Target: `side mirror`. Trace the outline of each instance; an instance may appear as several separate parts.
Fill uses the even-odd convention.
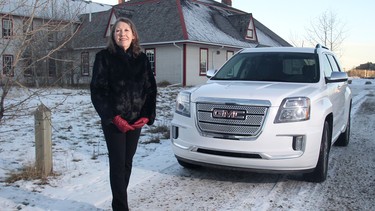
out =
[[[215,70],[211,69],[207,71],[206,76],[208,78],[210,78],[214,76],[217,71],[218,70]]]
[[[330,77],[327,77],[326,80],[327,83],[341,82],[348,81],[348,76],[346,72],[332,72]]]

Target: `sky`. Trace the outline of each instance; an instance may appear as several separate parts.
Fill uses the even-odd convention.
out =
[[[345,39],[342,45],[341,50],[338,54],[341,62],[341,66],[346,70],[350,69],[364,63],[371,62],[375,63],[375,53],[372,52],[375,48],[375,28],[373,20],[375,20],[375,11],[374,13],[375,4],[375,0],[363,0],[359,1],[349,0],[306,0],[302,1],[294,0],[271,0],[263,1],[241,0],[232,0],[232,7],[250,13],[259,21],[274,32],[290,43],[297,40],[306,47],[313,46],[307,42],[305,38],[307,29],[311,29],[312,23],[316,23],[318,18],[325,12],[330,11],[335,14],[340,24],[343,25]],[[118,0],[94,0],[92,1],[114,5],[118,3]],[[216,0],[219,2],[222,0]]]

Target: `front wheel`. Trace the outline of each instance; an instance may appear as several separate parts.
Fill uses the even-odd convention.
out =
[[[325,120],[323,131],[321,142],[320,151],[319,155],[318,162],[313,172],[304,174],[304,176],[307,181],[314,182],[324,182],[326,179],[328,171],[329,149],[330,151],[330,130],[329,123]]]

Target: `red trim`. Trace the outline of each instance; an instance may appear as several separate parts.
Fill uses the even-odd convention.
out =
[[[186,86],[186,71],[187,73],[186,66],[187,66],[186,61],[186,44],[183,44],[183,67],[181,68],[183,68],[182,72],[183,70],[182,77],[183,75],[182,86]]]
[[[183,38],[186,40],[188,40],[188,35],[186,27],[183,13],[180,0],[176,0],[176,2],[177,6],[180,19],[183,35]]]
[[[253,40],[257,42],[258,42],[257,30],[255,29],[258,27],[255,27],[254,18],[253,19],[253,14],[250,14],[250,20],[253,24],[253,29],[254,29],[253,33],[253,37],[254,39]],[[250,22],[249,23],[250,25]]]
[[[116,13],[113,11],[115,11],[114,8],[114,6],[111,10],[111,11],[108,21],[107,26],[104,32],[104,36],[102,37],[106,38],[106,33],[108,29],[110,26],[110,24],[112,19],[112,15],[113,13],[116,17]]]

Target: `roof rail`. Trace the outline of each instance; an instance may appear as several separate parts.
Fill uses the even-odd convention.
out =
[[[320,45],[322,44],[317,44],[315,48],[323,48],[329,50],[327,47]]]

